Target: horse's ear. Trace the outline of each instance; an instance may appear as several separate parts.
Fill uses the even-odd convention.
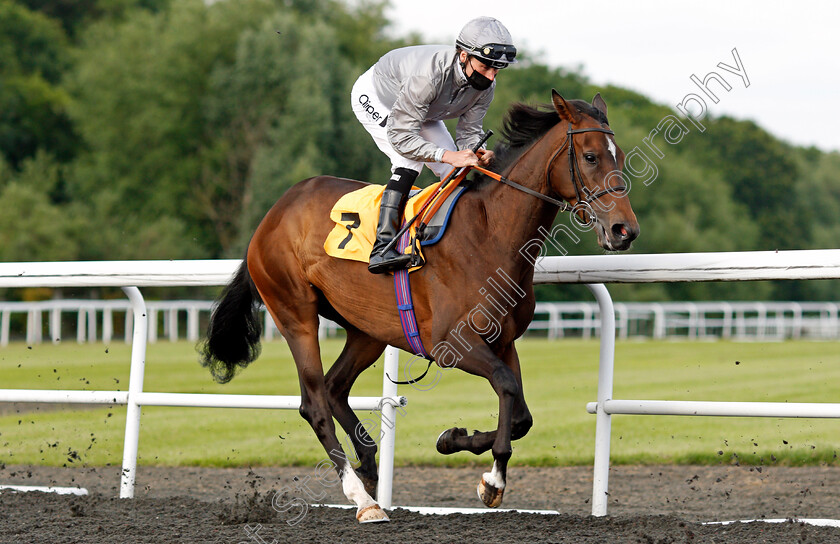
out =
[[[607,106],[605,102],[601,96],[600,93],[596,93],[593,99],[592,104],[595,108],[599,110],[606,117],[607,115]]]
[[[579,121],[580,116],[576,109],[565,101],[565,99],[554,89],[552,89],[552,102],[560,118],[574,124]]]

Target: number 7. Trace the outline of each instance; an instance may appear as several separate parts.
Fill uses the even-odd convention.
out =
[[[341,222],[353,221],[351,225],[345,225],[348,231],[347,237],[338,245],[338,249],[344,249],[347,243],[352,239],[353,235],[352,229],[358,228],[360,225],[360,217],[358,213],[352,212],[347,213],[341,213]]]

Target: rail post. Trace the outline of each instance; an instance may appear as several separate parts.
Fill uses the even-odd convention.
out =
[[[120,490],[120,498],[133,498],[136,475],[141,407],[138,401],[143,389],[148,326],[148,318],[145,302],[137,287],[122,287],[123,290],[130,300],[133,313],[133,336],[127,404],[126,423]]]
[[[599,303],[601,322],[599,362],[599,374],[597,396],[596,427],[593,482],[592,516],[605,516],[607,512],[608,486],[610,455],[611,417],[605,410],[605,402],[611,398],[613,393],[613,378],[615,335],[615,316],[613,303],[607,288],[602,284],[586,284]]]
[[[390,508],[392,504],[392,492],[396,435],[396,408],[392,403],[387,401],[383,398],[380,414],[381,422],[381,433],[379,470],[379,480],[377,490],[377,501],[382,508]],[[389,377],[399,375],[399,349],[389,345],[385,350],[384,363],[382,397],[396,397],[398,392],[397,385]]]

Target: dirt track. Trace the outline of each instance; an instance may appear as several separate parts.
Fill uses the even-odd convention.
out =
[[[840,505],[837,500],[840,467],[696,467],[690,466],[614,467],[610,478],[609,518],[590,518],[591,468],[511,468],[504,507],[557,510],[561,515],[498,513],[475,515],[425,516],[401,510],[392,511],[390,524],[357,525],[351,510],[310,507],[297,524],[289,525],[299,510],[278,512],[271,508],[271,499],[278,492],[311,500],[313,496],[328,504],[346,504],[338,487],[325,487],[316,480],[313,467],[295,467],[244,469],[162,468],[140,467],[136,500],[117,500],[118,468],[55,468],[7,466],[0,471],[1,484],[79,486],[87,488],[92,495],[75,497],[36,493],[0,493],[0,542],[155,542],[204,542],[237,544],[241,542],[321,542],[333,544],[348,542],[517,542],[631,543],[704,542],[840,542],[840,528],[819,527],[793,522],[702,526],[701,522],[766,518],[840,518]],[[397,468],[393,504],[406,505],[481,507],[474,488],[483,468],[407,468]]]

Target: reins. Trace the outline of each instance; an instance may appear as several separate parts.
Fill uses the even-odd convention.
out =
[[[539,192],[514,182],[507,178],[496,173],[479,166],[472,166],[471,168],[476,170],[493,179],[520,191],[550,203],[560,208],[560,211],[570,211],[574,207],[567,202],[566,202],[550,197]]]
[[[493,179],[520,191],[545,201],[556,206],[562,211],[574,211],[581,203],[586,207],[590,207],[590,203],[612,193],[626,191],[626,186],[622,185],[609,187],[595,194],[584,185],[577,162],[573,135],[588,132],[600,132],[611,135],[615,135],[612,130],[600,127],[594,127],[578,129],[573,129],[570,123],[566,134],[566,138],[546,164],[545,172],[546,186],[551,188],[551,173],[552,165],[568,143],[569,147],[569,170],[576,196],[576,201],[574,205],[551,197],[517,183],[499,174],[478,166],[471,167]]]

